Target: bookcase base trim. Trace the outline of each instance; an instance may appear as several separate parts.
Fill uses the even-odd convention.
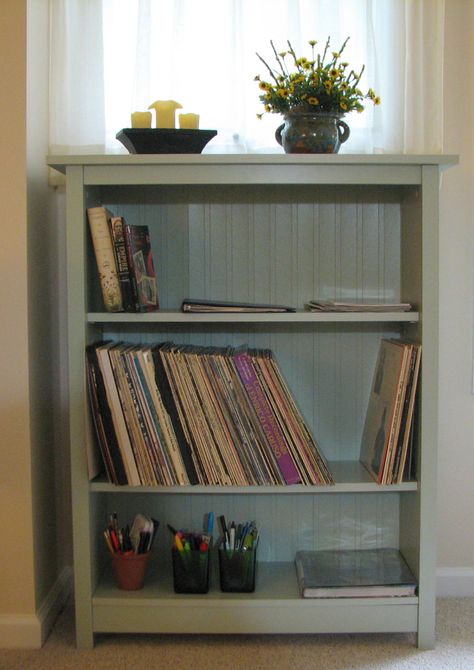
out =
[[[218,633],[222,634],[315,633],[370,633],[374,632],[413,633],[417,631],[418,606],[411,599],[405,604],[378,604],[381,602],[339,601],[331,604],[327,601],[315,602],[302,599],[296,602],[272,600],[246,603],[241,600],[215,601],[189,601],[183,604],[170,601],[151,602],[146,605],[129,602],[102,603],[95,601],[93,605],[93,629],[95,633],[192,633],[197,634]]]
[[[299,596],[294,565],[290,562],[272,563],[258,563],[256,591],[248,594],[220,592],[217,570],[213,570],[210,592],[206,594],[175,594],[172,587],[171,571],[162,565],[149,579],[141,591],[126,593],[116,588],[108,573],[104,575],[92,601],[94,632],[163,633],[260,633],[296,633],[417,632],[418,597],[306,599]]]

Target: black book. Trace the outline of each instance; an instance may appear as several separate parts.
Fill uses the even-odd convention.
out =
[[[127,254],[127,250],[124,232],[124,222],[122,217],[118,216],[111,216],[109,223],[116,261],[117,270],[122,296],[123,307],[125,311],[132,312],[136,311],[136,307],[132,287],[130,269]]]
[[[169,415],[174,428],[184,466],[185,466],[189,481],[191,485],[199,484],[199,479],[193,459],[191,448],[187,440],[181,424],[176,406],[173,397],[167,374],[162,361],[160,353],[160,345],[152,349],[153,360],[155,367],[155,379],[165,408]]]
[[[295,312],[297,309],[283,305],[261,304],[239,302],[206,300],[188,299],[183,300],[181,308],[183,312],[198,313],[276,313]]]
[[[128,481],[119,446],[117,441],[102,375],[97,359],[95,345],[89,345],[86,349],[87,378],[91,411],[97,439],[109,481],[118,485],[127,485]]]

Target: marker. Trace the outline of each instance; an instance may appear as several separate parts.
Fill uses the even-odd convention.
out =
[[[208,513],[207,524],[207,535],[212,535],[213,531],[214,521],[214,512],[210,512]]]
[[[175,539],[175,544],[177,548],[180,552],[184,551],[184,547],[181,539],[178,532],[177,534],[176,532]]]

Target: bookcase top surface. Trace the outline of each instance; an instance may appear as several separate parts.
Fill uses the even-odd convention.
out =
[[[47,157],[47,165],[59,171],[65,173],[67,166],[131,166],[135,165],[146,166],[222,166],[226,165],[239,166],[255,165],[266,166],[357,166],[415,166],[432,165],[447,167],[458,163],[459,159],[457,155],[435,154],[426,155],[410,154],[256,154],[93,154],[89,155],[75,154],[52,155]]]

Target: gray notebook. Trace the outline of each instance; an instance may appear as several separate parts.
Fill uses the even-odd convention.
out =
[[[374,549],[372,550],[344,550],[296,551],[295,562],[299,589],[302,597],[309,598],[372,597],[403,596],[415,596],[417,581],[398,549]]]

